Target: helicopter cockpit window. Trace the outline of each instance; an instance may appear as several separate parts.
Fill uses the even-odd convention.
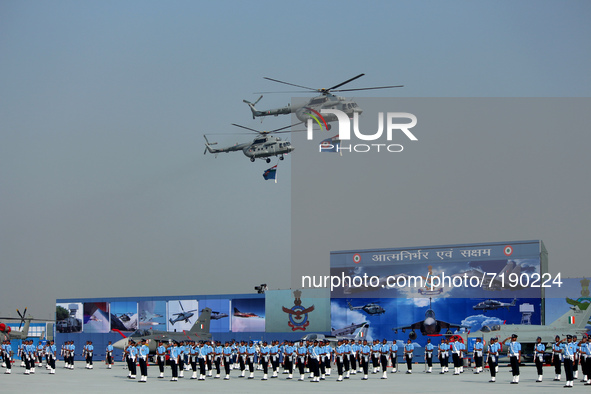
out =
[[[485,327],[484,325],[481,329],[482,332],[489,332],[491,331],[490,327],[485,325]]]

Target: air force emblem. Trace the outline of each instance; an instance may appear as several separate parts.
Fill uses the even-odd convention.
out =
[[[292,331],[300,330],[305,331],[307,327],[310,323],[308,319],[308,314],[314,310],[314,304],[310,307],[306,308],[301,305],[302,303],[300,298],[301,296],[301,291],[297,290],[293,292],[295,298],[294,301],[294,306],[290,309],[282,306],[282,310],[289,315],[289,320],[288,324],[292,329]]]

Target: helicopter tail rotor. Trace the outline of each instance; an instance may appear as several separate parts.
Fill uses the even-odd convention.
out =
[[[255,107],[255,106],[263,97],[263,95],[262,95],[253,103],[247,100],[243,100],[243,102],[247,104],[251,110],[253,118],[254,120],[256,116],[260,116],[259,114],[260,110],[259,112]]]
[[[208,140],[206,136],[207,135],[203,135],[205,140],[206,140],[205,146],[206,148],[204,151],[204,156],[208,151],[213,154],[216,153],[215,150],[210,147],[212,145],[216,145],[217,143],[218,142],[210,143]]]

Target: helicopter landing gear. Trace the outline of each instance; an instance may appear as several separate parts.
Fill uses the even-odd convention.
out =
[[[251,157],[250,160],[251,162],[255,162],[255,158],[253,157]]]
[[[269,159],[268,157],[266,160],[266,163],[270,163],[271,161],[270,157]]]
[[[279,157],[279,160],[284,160],[284,156],[283,155]]]

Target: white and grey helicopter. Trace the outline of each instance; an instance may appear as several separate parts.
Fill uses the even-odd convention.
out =
[[[345,89],[336,89],[365,75],[363,73],[356,76],[329,88],[316,89],[286,82],[266,77],[264,79],[304,89],[308,91],[321,93],[320,95],[311,99],[302,105],[292,106],[289,104],[283,107],[267,110],[257,110],[255,106],[263,97],[262,94],[254,103],[243,99],[243,101],[250,107],[253,118],[259,117],[284,115],[294,113],[301,122],[306,122],[312,113],[319,114],[321,109],[336,109],[345,113],[352,119],[355,113],[361,114],[363,111],[356,102],[351,99],[338,96],[330,92],[337,92],[356,91],[395,88],[402,87],[404,85],[372,87],[367,88]],[[322,115],[327,123],[337,121],[336,116],[331,114]],[[283,93],[305,93],[305,91],[294,91],[292,92],[280,92]],[[277,92],[257,92],[260,93],[279,93]],[[327,129],[330,129],[330,125],[326,124]]]
[[[258,134],[252,142],[239,143],[226,147],[217,149],[211,147],[218,142],[210,142],[204,134],[206,148],[204,154],[208,152],[216,155],[220,153],[236,152],[241,151],[253,162],[257,159],[263,159],[269,164],[272,156],[278,156],[280,160],[284,160],[284,156],[294,150],[294,148],[289,141],[280,138],[270,134],[286,133],[293,132],[285,129],[292,127],[291,125],[269,131],[259,131],[251,128],[236,124],[231,124],[233,125],[253,132]]]

